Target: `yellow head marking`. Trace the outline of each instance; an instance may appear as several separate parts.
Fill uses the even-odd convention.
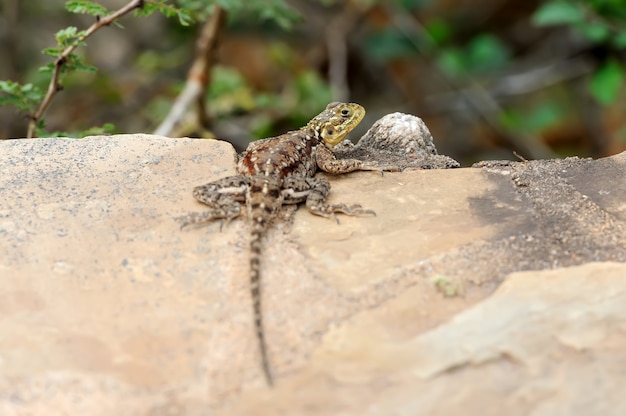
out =
[[[316,130],[326,145],[331,148],[337,144],[352,130],[361,122],[365,114],[365,110],[361,105],[354,103],[344,103],[334,102],[327,105],[325,110],[310,121],[307,126]]]

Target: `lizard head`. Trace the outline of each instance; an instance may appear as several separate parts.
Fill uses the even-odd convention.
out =
[[[365,114],[365,110],[361,105],[354,103],[348,103],[332,102],[318,115],[309,122],[307,126],[315,131],[317,136],[321,138],[326,145],[331,148],[338,144],[350,131],[360,123]]]

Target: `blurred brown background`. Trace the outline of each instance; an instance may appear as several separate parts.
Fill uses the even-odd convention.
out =
[[[332,100],[349,100],[363,104],[369,113],[354,137],[359,137],[377,118],[395,111],[415,114],[424,119],[433,134],[439,151],[466,164],[485,159],[515,159],[513,152],[530,159],[573,155],[600,157],[626,149],[625,94],[619,75],[623,73],[624,51],[616,39],[623,34],[626,18],[593,0],[582,2],[584,23],[543,25],[537,16],[549,1],[497,0],[397,0],[379,1],[249,0],[254,8],[235,0],[218,37],[206,100],[211,129],[200,128],[189,118],[171,135],[214,136],[230,141],[241,151],[249,140],[266,137],[301,126]],[[120,21],[124,29],[112,25],[97,32],[76,52],[100,70],[96,73],[78,72],[62,78],[63,90],[55,98],[45,117],[47,131],[79,134],[92,126],[113,123],[115,133],[152,132],[165,117],[178,93],[183,89],[194,54],[194,44],[203,21],[185,28],[176,21],[156,14],[146,17],[124,16]],[[27,2],[16,0],[0,1],[0,79],[34,83],[45,91],[49,79],[36,69],[52,61],[40,51],[55,45],[53,33],[70,25],[85,30],[95,18],[66,12],[63,1]],[[25,137],[27,118],[14,108],[0,106],[0,138]],[[600,21],[610,33],[594,37],[589,28]],[[128,2],[103,0],[101,4],[112,11]],[[609,76],[597,77],[598,71],[612,65]],[[596,95],[604,90],[610,99],[601,102]],[[276,4],[290,8],[295,14],[284,13]],[[567,13],[568,2],[555,12]],[[626,3],[611,2],[626,11]],[[595,81],[596,96],[590,86]]]

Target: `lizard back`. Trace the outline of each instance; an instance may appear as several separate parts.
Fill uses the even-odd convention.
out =
[[[245,153],[238,164],[238,172],[243,175],[250,176],[270,176],[280,180],[290,176],[305,177],[313,176],[316,170],[315,157],[315,148],[319,141],[306,130],[302,129],[286,133],[279,136],[253,143],[252,148]]]

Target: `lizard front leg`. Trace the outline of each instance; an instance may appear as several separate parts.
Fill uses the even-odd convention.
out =
[[[326,179],[320,178],[289,178],[284,181],[282,194],[284,198],[282,203],[296,203],[304,201],[308,210],[313,214],[329,218],[332,217],[338,222],[338,220],[335,214],[340,213],[353,216],[358,215],[376,215],[373,210],[363,208],[358,204],[348,205],[343,203],[335,204],[327,204],[326,199],[330,191],[330,184]]]
[[[379,166],[356,159],[337,159],[334,153],[324,145],[319,145],[316,149],[315,160],[318,167],[323,171],[334,174],[340,174],[358,171],[374,171],[382,173],[384,171],[399,171],[400,169],[395,166]]]
[[[193,194],[194,198],[210,207],[212,209],[202,212],[193,212],[175,219],[181,223],[181,228],[190,224],[196,224],[208,222],[217,219],[224,219],[226,223],[235,218],[240,214],[241,208],[240,202],[243,202],[249,185],[249,181],[247,177],[239,175],[224,178],[193,188]]]

